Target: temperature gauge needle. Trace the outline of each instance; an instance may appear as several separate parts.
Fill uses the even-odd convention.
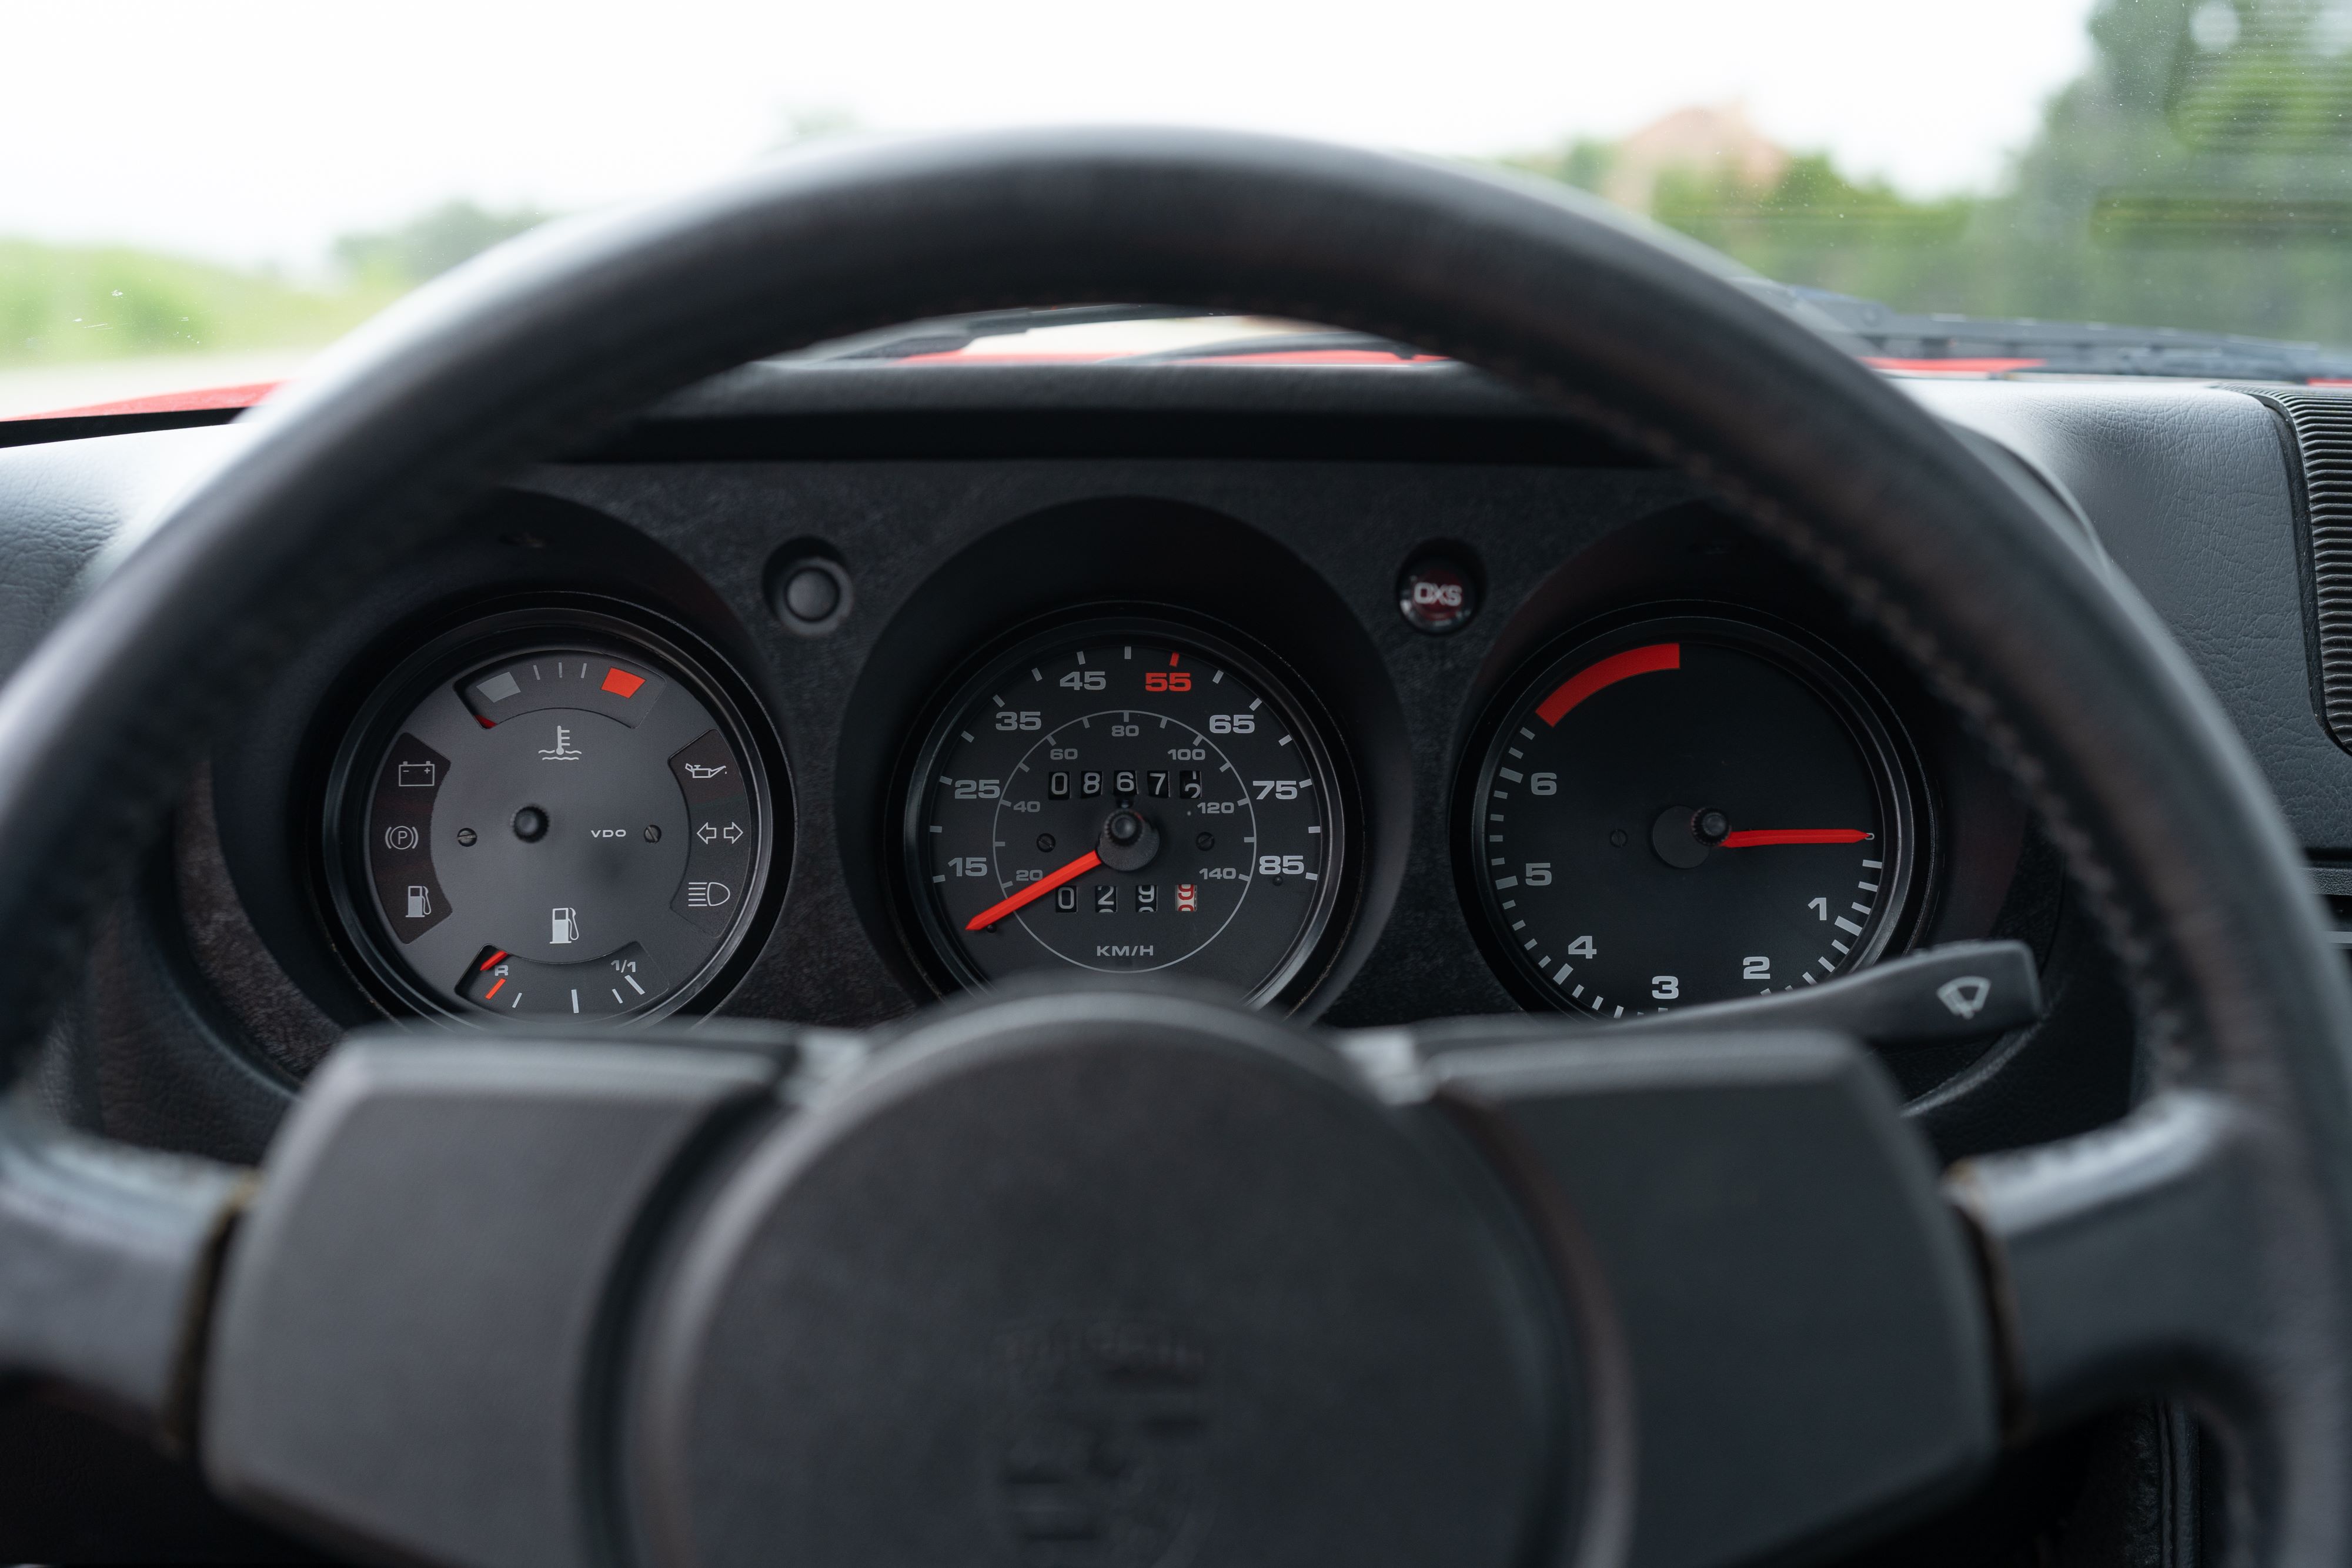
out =
[[[1102,864],[1099,853],[1091,850],[1085,854],[979,914],[967,923],[966,931],[980,931],[1015,913],[1046,894],[1086,874]]]
[[[1732,849],[1774,845],[1808,844],[1843,844],[1866,841],[1874,837],[1871,832],[1856,830],[1817,829],[1813,830],[1746,830],[1728,832],[1719,841],[1719,847]]]

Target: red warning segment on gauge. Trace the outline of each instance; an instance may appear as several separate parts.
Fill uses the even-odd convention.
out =
[[[1679,669],[1681,662],[1681,644],[1669,643],[1634,648],[1605,658],[1574,674],[1550,693],[1536,709],[1537,716],[1548,726],[1556,727],[1566,715],[1599,691],[1633,676]]]
[[[516,656],[472,671],[456,684],[457,695],[484,728],[493,727],[526,715],[558,708],[591,711],[635,727],[656,707],[668,685],[662,676],[643,666],[614,661],[610,654],[564,650]]]

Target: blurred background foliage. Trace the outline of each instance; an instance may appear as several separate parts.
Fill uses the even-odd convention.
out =
[[[393,230],[345,235],[335,241],[331,255],[340,272],[360,288],[399,292],[448,271],[484,250],[536,226],[554,215],[530,206],[490,211],[467,201],[452,200]]]
[[[1605,195],[1782,280],[1885,300],[1904,309],[2156,325],[2352,344],[2352,0],[2102,0],[2090,17],[2091,63],[2047,104],[2041,125],[1994,189],[1924,199],[1838,169],[1827,156],[1776,146],[1733,105],[1685,108],[1614,141],[1583,139],[1505,162]],[[319,277],[302,280],[121,247],[72,247],[0,239],[0,366],[323,343],[404,291],[549,215],[453,200],[395,228],[339,238]],[[1969,88],[1923,59],[1886,62],[1919,78],[1918,113]],[[812,140],[836,128],[793,120],[779,144]]]
[[[381,307],[393,296],[381,288],[305,289],[271,276],[121,246],[65,246],[0,238],[0,364],[58,363],[184,352],[231,351],[327,341]]]
[[[2352,344],[2352,0],[2105,0],[2091,17],[2092,62],[2047,105],[2041,126],[1996,190],[1922,201],[1762,141],[1734,108],[1683,111],[1613,144],[1583,141],[1513,163],[1610,196],[1780,279],[1885,300],[1907,310],[2155,325]],[[1920,76],[1920,113],[1967,84],[1937,79],[1931,61],[1889,62]]]
[[[453,200],[391,230],[342,235],[333,245],[326,275],[310,281],[122,246],[72,246],[0,238],[0,365],[52,364],[189,352],[223,353],[313,346],[331,340],[409,289],[549,216],[532,208],[493,210]]]

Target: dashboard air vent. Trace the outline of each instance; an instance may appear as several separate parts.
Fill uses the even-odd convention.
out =
[[[2320,704],[2328,730],[2339,746],[2352,751],[2352,393],[2269,386],[2236,387],[2277,410],[2286,420],[2298,455],[2306,538]]]

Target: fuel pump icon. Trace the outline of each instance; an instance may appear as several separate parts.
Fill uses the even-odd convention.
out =
[[[551,945],[564,945],[576,943],[580,936],[576,908],[557,906],[551,910],[551,935],[549,939]]]

